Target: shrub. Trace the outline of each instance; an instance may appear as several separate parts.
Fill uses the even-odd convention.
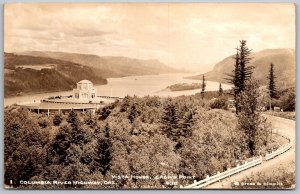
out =
[[[53,119],[53,123],[55,126],[59,126],[62,121],[62,116],[59,114],[55,114],[54,118]]]
[[[220,96],[222,97],[217,98],[214,100],[213,101],[210,105],[210,108],[215,109],[221,109],[228,110],[228,101],[227,97],[226,97]]]
[[[243,185],[235,186],[234,189],[283,189],[285,188],[290,189],[294,189],[295,187],[296,180],[295,179],[295,174],[296,174],[293,166],[295,165],[293,161],[291,164],[285,164],[285,167],[278,167],[274,169],[266,171],[259,172],[254,174],[251,174],[251,176],[245,176],[247,177],[240,181],[242,182],[253,183],[277,183],[275,184],[263,184],[257,185],[259,184],[251,185]],[[290,169],[293,168],[293,170]]]
[[[280,105],[282,106],[280,106],[283,110],[284,111],[295,111],[296,101],[295,97],[296,99],[295,91],[287,91],[287,92],[282,95],[284,96],[281,96],[279,100],[280,100]]]
[[[238,120],[238,129],[245,132],[245,137],[247,142],[247,146],[251,156],[258,154],[260,147],[261,142],[266,145],[268,134],[268,127],[265,119],[260,115],[259,108],[259,101],[258,99],[260,94],[258,88],[259,88],[258,81],[254,80],[255,79],[251,79],[246,81],[245,90],[240,93],[237,98],[239,103],[240,111],[238,115],[237,114]]]
[[[50,122],[48,117],[47,116],[43,116],[39,118],[38,119],[38,123],[41,128],[45,128],[50,125]]]
[[[179,174],[194,176],[198,180],[225,170],[236,165],[236,160],[246,159],[248,152],[245,131],[240,128],[236,127],[238,121],[236,115],[228,111],[217,109],[209,109],[208,99],[201,99],[200,94],[189,96],[182,96],[174,98],[146,97],[140,98],[127,96],[127,100],[111,104],[107,107],[110,113],[105,120],[96,120],[95,118],[103,116],[100,109],[95,116],[88,113],[78,113],[71,111],[67,116],[56,114],[57,123],[61,122],[58,127],[51,127],[55,124],[52,119],[47,128],[43,129],[39,126],[38,121],[43,125],[44,119],[50,119],[45,115],[38,116],[25,109],[10,107],[5,109],[5,183],[9,184],[10,180],[88,180],[94,178],[100,181],[105,180],[111,180],[112,175],[147,175],[153,177],[159,175],[174,175]],[[100,188],[166,188],[165,179],[153,179],[149,181],[134,178],[120,180],[114,185],[105,185]],[[261,154],[265,149],[265,123],[259,122],[256,135],[256,153]],[[193,183],[191,179],[183,179],[178,181],[178,185],[186,185]],[[58,188],[79,188],[74,185],[54,185]],[[244,101],[240,114],[246,115],[244,108],[250,104]],[[32,185],[21,185],[27,188],[42,188],[42,186]],[[219,97],[216,101],[227,103],[226,98]],[[249,94],[244,94],[250,100]],[[53,188],[48,184],[46,188]],[[51,128],[55,130],[46,130]]]

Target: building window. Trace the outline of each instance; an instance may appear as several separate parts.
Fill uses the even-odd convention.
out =
[[[88,96],[85,92],[83,95],[82,93],[82,98],[88,98]]]

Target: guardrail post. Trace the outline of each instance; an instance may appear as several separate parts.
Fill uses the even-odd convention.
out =
[[[220,173],[218,170],[217,172],[218,176]],[[221,182],[220,178],[218,181],[219,182]]]
[[[239,161],[240,160],[236,160],[236,167],[233,167],[232,172],[228,166],[225,171],[221,173],[219,171],[215,174],[210,177],[209,175],[206,175],[206,179],[201,180],[197,182],[197,181],[194,180],[194,185],[191,185],[185,188],[201,188],[218,181],[220,182],[223,178],[230,177],[231,175],[253,167],[260,164],[264,161],[269,160],[285,152],[291,148],[292,146],[292,141],[294,144],[295,140],[293,139],[287,137],[289,136],[285,136],[285,138],[289,140],[289,144],[285,146],[281,146],[277,149],[271,148],[271,153],[266,153],[263,157],[263,155],[256,156],[248,159]],[[279,129],[274,129],[278,134]],[[229,172],[231,173],[226,173],[226,170],[227,172],[231,171]]]
[[[230,171],[232,169],[229,167],[228,166],[226,171]],[[227,176],[230,177],[231,177],[231,175]]]

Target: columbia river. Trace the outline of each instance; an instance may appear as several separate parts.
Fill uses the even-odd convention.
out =
[[[105,85],[96,85],[94,86],[97,91],[97,96],[104,96],[123,97],[127,95],[135,95],[140,97],[148,95],[152,96],[156,96],[167,97],[167,96],[174,97],[182,95],[192,95],[201,91],[198,89],[193,90],[177,91],[171,91],[165,88],[171,85],[181,83],[202,83],[198,80],[185,79],[184,77],[196,75],[198,73],[188,74],[176,73],[178,74],[166,74],[152,75],[136,76],[132,76],[117,78],[108,78],[108,83]],[[37,101],[44,98],[51,96],[57,96],[61,95],[64,96],[71,95],[73,91],[64,91],[47,93],[26,95],[22,96],[10,97],[4,99],[4,106],[11,105],[11,104],[24,102],[36,100]],[[206,91],[217,91],[219,88],[219,82],[206,81]],[[222,84],[222,89],[230,89],[230,85]]]

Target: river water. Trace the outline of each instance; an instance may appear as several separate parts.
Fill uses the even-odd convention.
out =
[[[123,97],[127,95],[136,95],[141,97],[146,95],[155,96],[153,95],[164,97],[169,96],[174,97],[182,95],[191,95],[200,92],[200,89],[192,90],[181,91],[177,91],[173,92],[166,89],[166,87],[174,84],[181,83],[201,83],[201,80],[196,80],[186,79],[183,77],[192,76],[200,73],[189,74],[185,74],[179,73],[177,74],[165,74],[155,75],[135,76],[131,76],[119,78],[108,78],[108,84],[104,85],[98,85],[94,86],[97,91],[97,96],[106,96]],[[54,92],[48,93],[36,94],[4,98],[4,106],[10,105],[16,103],[28,102],[34,100],[38,101],[41,99],[51,96],[56,96],[60,95],[64,96],[73,94],[71,90],[69,91]],[[206,91],[217,91],[219,88],[219,82],[206,81]],[[222,88],[225,90],[230,88],[230,86],[226,84],[222,84]]]

